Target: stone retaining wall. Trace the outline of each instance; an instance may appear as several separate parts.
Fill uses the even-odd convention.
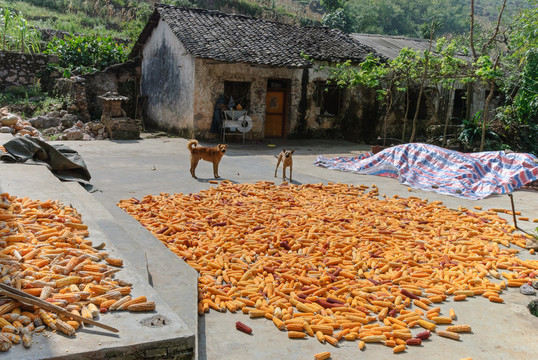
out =
[[[49,84],[60,75],[56,71],[50,72],[47,69],[47,64],[59,61],[57,56],[40,54],[34,54],[0,51],[0,91],[13,86],[27,86],[35,84],[39,78],[44,89],[49,89]]]

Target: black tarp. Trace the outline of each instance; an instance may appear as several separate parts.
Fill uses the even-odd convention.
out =
[[[61,180],[70,181],[76,181],[85,184],[92,178],[83,159],[76,151],[64,145],[60,144],[51,145],[46,142],[36,138],[26,137],[15,137],[2,145],[7,152],[0,152],[0,159],[5,162],[17,162],[22,163],[31,160],[41,164],[45,164],[53,174]]]

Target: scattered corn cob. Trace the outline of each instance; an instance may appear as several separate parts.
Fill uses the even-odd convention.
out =
[[[79,310],[89,318],[97,317],[100,305],[107,301],[107,297],[118,299],[131,293],[131,285],[120,279],[115,279],[114,274],[120,270],[111,266],[121,264],[121,259],[112,259],[103,250],[104,244],[95,246],[85,238],[89,235],[87,225],[83,224],[79,214],[72,208],[55,201],[37,201],[26,198],[20,199],[3,192],[0,196],[0,281],[26,293],[63,307],[68,311],[79,314]],[[23,311],[20,303],[15,301],[5,301],[0,304],[0,325],[7,335],[0,336],[0,350],[8,351],[12,344],[22,343],[26,348],[32,344],[31,333],[44,331],[45,327],[72,335],[81,324],[76,321],[58,316],[43,309],[36,309],[35,312]],[[17,267],[11,266],[18,262],[24,265]],[[106,309],[115,301],[106,304]],[[110,264],[106,263],[105,259],[109,259]]]
[[[259,182],[255,184],[234,184],[225,181],[199,194],[149,195],[141,199],[122,200],[118,205],[138,220],[171,250],[199,272],[199,294],[202,313],[209,308],[219,311],[231,310],[227,302],[241,303],[243,314],[259,314],[275,322],[275,318],[284,321],[299,318],[308,324],[320,342],[339,339],[379,342],[389,339],[397,346],[414,343],[409,329],[417,325],[430,330],[418,339],[426,339],[431,331],[436,331],[435,319],[441,324],[451,324],[456,317],[452,312],[447,316],[431,305],[455,298],[468,299],[489,292],[495,292],[494,302],[507,285],[528,281],[536,275],[538,262],[517,259],[517,250],[504,248],[512,244],[520,246],[525,239],[525,234],[516,234],[508,222],[491,211],[472,212],[461,207],[457,210],[448,209],[439,202],[429,202],[415,197],[378,199],[378,188],[340,184],[275,185],[269,182]],[[500,276],[503,271],[510,274],[501,285],[489,280]],[[297,321],[290,328],[297,330],[303,322]],[[341,329],[336,336],[332,334],[335,329]]]

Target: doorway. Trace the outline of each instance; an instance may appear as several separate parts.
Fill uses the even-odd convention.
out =
[[[269,79],[267,87],[266,100],[265,129],[265,137],[283,137],[285,133],[286,111],[287,107],[288,81],[281,79]]]

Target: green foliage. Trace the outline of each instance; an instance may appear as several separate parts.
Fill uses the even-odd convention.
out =
[[[59,63],[54,65],[65,77],[69,77],[73,75],[87,74],[98,70],[102,70],[110,65],[123,62],[127,59],[127,50],[126,46],[117,43],[110,37],[80,36],[74,36],[63,39],[56,38],[49,42],[45,53],[56,55],[59,57]]]
[[[0,92],[0,107],[8,106],[11,111],[18,113],[26,117],[30,117],[45,114],[53,110],[57,110],[68,107],[68,100],[62,97],[51,96],[44,92],[42,90],[39,82],[29,86],[13,86],[6,90],[7,91]]]
[[[39,44],[40,46],[41,33],[36,29],[28,24],[27,20],[23,17],[21,13],[15,12],[7,8],[0,8],[1,17],[0,20],[0,27],[1,49],[5,51],[13,51],[33,53],[37,53],[40,51]]]
[[[349,33],[351,30],[351,22],[350,15],[348,10],[344,8],[339,8],[323,16],[322,20],[322,24],[331,28],[339,29],[345,32]]]
[[[481,141],[482,131],[482,111],[480,111],[475,114],[471,120],[463,119],[463,128],[458,138],[464,145],[467,150],[474,150]],[[491,129],[488,128],[486,131],[486,142],[484,148],[486,150],[494,150],[499,148],[500,144],[500,138],[498,134]]]

